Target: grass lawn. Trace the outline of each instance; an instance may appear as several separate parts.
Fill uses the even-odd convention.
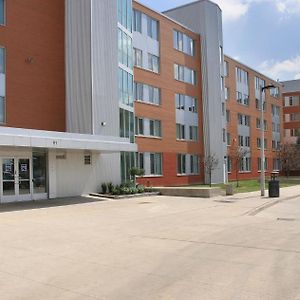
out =
[[[239,187],[236,186],[236,181],[232,181],[230,182],[234,187],[234,193],[245,193],[249,192],[258,191],[260,190],[260,184],[258,180],[259,179],[253,179],[251,180],[243,180],[239,181]],[[296,180],[283,178],[280,178],[280,187],[287,187],[291,186],[300,185],[300,180]],[[224,189],[225,189],[225,184],[220,184],[222,185],[213,185],[213,187],[220,187]],[[266,189],[268,189],[268,181],[266,181]]]

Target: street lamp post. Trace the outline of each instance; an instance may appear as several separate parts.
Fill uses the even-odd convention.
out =
[[[273,85],[266,85],[268,86],[260,87],[260,91],[261,109],[261,174],[260,179],[261,191],[261,195],[262,197],[265,196],[265,146],[264,142],[265,138],[264,131],[264,106],[263,95],[264,91],[276,87]]]

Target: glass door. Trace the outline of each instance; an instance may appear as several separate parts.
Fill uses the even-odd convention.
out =
[[[6,159],[2,159],[2,197],[4,201],[2,202],[6,202],[15,201],[16,195],[15,173],[15,159],[13,158],[4,158]]]
[[[31,190],[30,169],[30,159],[28,158],[22,158],[18,159],[18,170],[17,174],[18,176],[16,184],[17,193],[19,197],[18,198],[19,201],[30,200],[31,200]]]
[[[28,201],[32,199],[31,169],[31,160],[28,158],[17,158],[4,158],[1,160],[2,166],[1,187],[1,202],[6,203],[10,202],[23,201]]]

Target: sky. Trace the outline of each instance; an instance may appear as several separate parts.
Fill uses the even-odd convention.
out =
[[[259,71],[275,80],[279,79],[280,81],[289,80],[300,79],[300,0],[214,0],[222,8],[223,16],[224,53]],[[158,11],[162,11],[195,1],[189,0],[141,0],[139,1]]]

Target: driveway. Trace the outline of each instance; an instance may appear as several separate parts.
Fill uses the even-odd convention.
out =
[[[27,204],[0,207],[0,269],[0,300],[95,299],[145,300],[166,299],[228,300],[259,299],[282,300],[300,299],[300,198],[300,187],[284,188],[282,201],[260,198],[256,192],[227,198],[201,199],[162,196],[113,201],[92,201],[80,199],[65,199],[60,207],[59,201],[42,204]]]

